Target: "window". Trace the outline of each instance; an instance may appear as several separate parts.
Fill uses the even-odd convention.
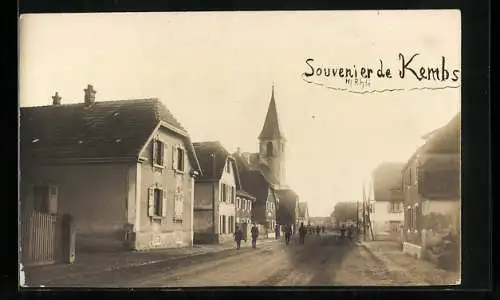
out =
[[[50,213],[55,214],[58,210],[58,202],[57,204],[58,196],[58,187],[54,185],[38,185],[33,188],[34,210],[39,212],[46,213]]]
[[[235,222],[234,216],[229,216],[228,219],[228,226],[229,224],[228,232],[230,233],[234,233],[234,220]]]
[[[166,193],[163,189],[156,187],[153,187],[149,188],[148,211],[148,215],[151,217],[165,217],[166,215]]]
[[[248,201],[248,206],[250,211],[252,208],[252,202],[250,201]]]
[[[177,170],[182,171],[184,171],[184,150],[181,148],[177,148]]]
[[[243,199],[243,210],[246,210],[247,208],[247,200],[245,199]]]
[[[164,143],[157,139],[153,141],[153,165],[159,167],[163,167],[165,162],[164,155],[165,157],[164,151],[164,147],[165,149]]]
[[[401,202],[390,202],[389,205],[389,212],[392,213],[400,213],[401,211]]]
[[[35,211],[46,213],[50,212],[49,211],[49,187],[47,186],[35,186],[34,189],[34,207]]]
[[[234,204],[235,198],[235,188],[236,187],[232,186],[230,188],[230,200],[231,204]]]
[[[227,189],[225,184],[221,184],[221,191],[222,195],[221,196],[221,200],[222,202],[226,202],[227,200]]]
[[[227,233],[227,229],[226,218],[227,218],[224,214],[222,217],[222,233],[225,234]]]
[[[273,147],[272,142],[268,142],[267,145],[267,155],[269,156],[273,156]]]

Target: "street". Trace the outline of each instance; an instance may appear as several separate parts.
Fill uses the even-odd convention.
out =
[[[76,280],[61,280],[49,286],[80,287],[167,287],[234,286],[322,286],[397,285],[424,285],[429,283],[410,275],[401,268],[389,266],[372,255],[365,247],[354,241],[341,241],[336,234],[329,233],[320,236],[308,235],[305,244],[300,245],[296,236],[287,247],[281,240],[259,244],[256,250],[247,245],[240,250],[232,249],[210,254],[174,260],[164,263],[160,263],[99,273]]]

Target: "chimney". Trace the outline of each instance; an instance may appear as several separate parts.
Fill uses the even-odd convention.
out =
[[[84,100],[85,106],[89,106],[95,103],[95,96],[96,92],[93,87],[93,86],[89,84],[85,90],[84,88],[85,93]]]
[[[57,91],[53,97],[52,95],[53,103],[51,103],[55,106],[57,106],[61,105],[61,98],[58,93]]]

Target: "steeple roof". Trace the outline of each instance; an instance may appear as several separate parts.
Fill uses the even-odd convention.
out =
[[[271,100],[268,109],[264,125],[258,139],[275,139],[284,138],[284,137],[279,127],[278,117],[275,100],[274,93],[274,84],[272,90]]]

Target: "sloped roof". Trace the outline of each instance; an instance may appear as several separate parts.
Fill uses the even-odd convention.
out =
[[[89,106],[81,103],[62,105],[53,105],[33,107],[21,107],[20,112],[20,133],[21,155],[24,159],[47,162],[53,160],[81,159],[79,160],[116,158],[137,159],[140,151],[160,121],[164,122],[179,135],[185,139],[188,150],[188,154],[194,167],[198,170],[198,164],[187,132],[169,110],[156,98],[144,99],[105,101],[96,102]]]
[[[236,192],[237,196],[239,196],[247,198],[254,201],[257,199],[254,196],[242,189],[238,189]]]
[[[277,111],[274,95],[274,87],[273,85],[271,99],[266,116],[266,118],[261,132],[258,139],[272,139],[285,138],[280,130]]]
[[[245,191],[255,196],[257,202],[264,203],[267,199],[270,186],[260,171],[256,170],[250,170],[248,171],[244,171],[240,172],[240,179],[243,187]]]
[[[373,183],[374,201],[390,201],[393,189],[400,187],[402,180],[402,171],[405,164],[404,162],[384,162],[377,167],[373,172]]]
[[[208,141],[204,142],[196,142],[192,144],[195,150],[203,175],[198,177],[199,180],[210,179],[221,179],[227,161],[229,160],[234,161],[233,157],[230,154],[223,146],[219,141]],[[235,175],[236,184],[237,188],[240,188],[240,183],[238,171],[236,164],[232,164],[233,172],[236,176]],[[216,156],[212,157],[212,154]]]
[[[436,132],[430,137],[426,143],[425,148],[426,153],[459,153],[460,151],[461,118],[460,114],[459,112],[456,116],[443,127]]]
[[[448,154],[459,154],[461,149],[461,142],[460,138],[461,132],[461,114],[460,111],[457,115],[444,126],[433,131],[424,136],[424,138],[426,141],[423,145],[418,148],[408,160],[402,170],[406,169],[417,156],[419,153]]]
[[[307,216],[306,214],[308,209],[308,207],[307,202],[299,202],[299,217],[302,217],[303,218]]]
[[[280,199],[280,203],[295,203],[299,198],[297,194],[291,189],[278,189],[276,191]]]

